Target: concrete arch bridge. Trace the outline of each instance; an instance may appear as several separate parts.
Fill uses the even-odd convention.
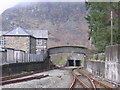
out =
[[[48,55],[50,57],[51,55],[53,55],[53,54],[59,54],[59,53],[75,53],[75,54],[81,54],[84,55],[84,59],[85,61],[84,62],[86,62],[87,59],[87,51],[88,49],[86,47],[81,47],[81,46],[57,46],[57,47],[48,48],[47,53],[48,53]],[[75,61],[75,60],[72,59],[71,61],[69,60],[70,62],[68,62],[69,64],[66,65],[70,66],[70,62],[73,62],[71,63],[72,66],[80,65],[75,62],[79,62],[78,60]],[[49,61],[51,58],[49,58]],[[85,66],[85,63],[84,66]]]

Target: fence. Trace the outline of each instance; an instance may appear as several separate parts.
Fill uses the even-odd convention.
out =
[[[0,63],[1,65],[13,63],[17,63],[30,62],[39,62],[44,61],[44,60],[47,56],[47,54],[30,54],[26,53],[23,51],[16,50],[10,49],[4,49],[6,50],[1,50],[0,53]]]

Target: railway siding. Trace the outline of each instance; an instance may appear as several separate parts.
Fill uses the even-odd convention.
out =
[[[8,84],[6,85],[0,86],[0,88],[68,88],[69,87],[71,82],[72,82],[72,79],[70,75],[69,74],[69,70],[64,70],[66,69],[62,70],[64,69],[60,70],[62,69],[55,69],[57,70],[53,70],[44,72],[31,75],[29,77],[37,76],[44,75],[49,75],[49,76],[39,79],[35,79],[27,81],[10,84]],[[27,75],[26,77],[28,77]]]

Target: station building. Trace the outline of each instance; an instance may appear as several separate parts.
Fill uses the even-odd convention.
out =
[[[0,47],[14,48],[14,49],[18,50],[22,50],[26,52],[26,53],[37,54],[44,53],[46,51],[47,47],[48,31],[49,30],[26,30],[20,27],[17,27],[16,29],[9,31],[6,33],[6,31],[2,31],[0,34],[1,34],[0,37]]]

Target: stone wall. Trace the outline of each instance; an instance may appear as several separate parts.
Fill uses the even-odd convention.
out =
[[[5,36],[5,40],[6,44],[5,42],[5,47],[13,48],[18,50],[22,50],[28,52],[29,52],[29,37],[13,36]]]
[[[36,41],[33,37],[25,36],[5,36],[5,47],[17,49],[15,50],[22,50],[26,52],[27,53],[35,53],[36,49]]]
[[[105,78],[109,79],[110,80],[114,81],[118,83],[120,83],[120,45],[112,45],[114,46],[107,47],[106,50],[106,55],[105,68]]]

